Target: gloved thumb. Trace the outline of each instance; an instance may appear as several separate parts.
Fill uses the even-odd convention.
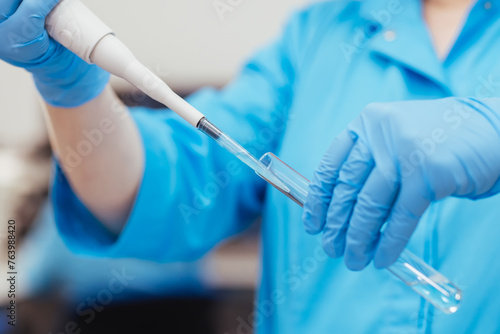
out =
[[[45,18],[61,0],[23,0],[20,5],[18,10],[15,15],[21,15],[24,17],[29,17],[39,19],[44,26],[45,22]]]

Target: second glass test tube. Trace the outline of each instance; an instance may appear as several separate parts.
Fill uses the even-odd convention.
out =
[[[409,251],[405,249],[395,263],[386,269],[400,279],[433,305],[444,312],[450,314],[456,312],[460,304],[462,297],[461,291],[452,283],[449,280]],[[309,181],[289,166],[283,162],[272,153],[267,153],[260,158],[256,172],[260,176],[270,183],[288,197],[301,206],[305,203],[308,193]],[[278,179],[281,183],[278,185],[270,179],[269,175],[272,175],[273,180]]]

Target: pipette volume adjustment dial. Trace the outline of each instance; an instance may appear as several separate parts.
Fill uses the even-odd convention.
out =
[[[61,0],[46,18],[46,29],[51,37],[81,58],[89,64],[93,63],[90,56],[101,39],[110,34],[114,34],[112,30],[105,24],[79,0]]]

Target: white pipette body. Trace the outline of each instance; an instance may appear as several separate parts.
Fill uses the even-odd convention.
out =
[[[152,98],[168,107],[196,128],[204,115],[171,90],[167,84],[136,59],[132,52],[116,37],[111,29],[106,25],[79,0],[62,0],[46,18],[46,28],[50,36],[88,63],[97,65],[110,73],[126,80]]]

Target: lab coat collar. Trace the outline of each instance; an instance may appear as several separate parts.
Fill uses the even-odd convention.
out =
[[[445,62],[445,67],[450,64],[464,52],[469,48],[476,43],[480,36],[484,34],[486,30],[491,29],[493,22],[500,19],[500,4],[498,1],[488,0],[478,0],[473,6],[464,25],[461,33],[449,54]]]
[[[379,26],[379,32],[375,34],[368,46],[369,50],[375,54],[393,61],[424,77],[436,83],[449,93],[449,90],[442,62],[437,58],[428,29],[423,19],[421,1],[417,0],[364,0],[360,6],[360,17]]]

